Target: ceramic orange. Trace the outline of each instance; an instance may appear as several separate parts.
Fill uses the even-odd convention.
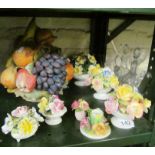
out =
[[[69,81],[73,78],[74,74],[74,68],[72,64],[70,63],[69,62],[66,66],[66,71],[67,73],[66,80]]]
[[[34,52],[31,48],[27,47],[22,47],[20,48],[14,52],[13,56],[13,60],[15,64],[19,67],[24,67],[29,64],[33,62]]]

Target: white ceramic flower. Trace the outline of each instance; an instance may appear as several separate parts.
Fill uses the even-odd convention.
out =
[[[34,107],[33,106],[32,110],[34,118],[36,118],[37,121],[42,122],[44,121],[44,118],[40,116],[42,115],[39,115]]]
[[[13,128],[14,124],[13,123],[12,118],[10,114],[6,114],[9,116],[5,118],[5,122],[1,129],[3,130],[1,131],[5,134],[8,134]]]

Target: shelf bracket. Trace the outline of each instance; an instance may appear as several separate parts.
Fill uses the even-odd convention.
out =
[[[116,37],[124,30],[129,26],[136,20],[134,19],[128,19],[126,20],[117,27],[111,32],[110,36],[107,37],[107,44]]]

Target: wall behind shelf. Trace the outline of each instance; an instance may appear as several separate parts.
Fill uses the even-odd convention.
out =
[[[54,35],[58,37],[53,44],[53,45],[61,48],[64,55],[70,55],[75,54],[79,52],[87,52],[89,51],[90,37],[90,20],[81,18],[76,19],[72,18],[44,18],[38,17],[40,18],[36,18],[36,24],[41,28],[46,28],[51,29]],[[18,36],[23,34],[25,30],[31,19],[30,17],[0,17],[0,63],[1,63],[0,67],[0,71],[2,71],[6,62],[6,61],[13,51],[12,50],[14,41],[17,37]]]

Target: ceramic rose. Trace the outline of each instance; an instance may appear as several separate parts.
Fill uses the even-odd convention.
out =
[[[72,110],[78,109],[80,104],[79,102],[75,100],[72,104],[71,106]]]
[[[88,118],[89,117],[85,117],[81,120],[80,125],[80,127],[83,128],[90,128],[90,124]]]
[[[17,107],[16,109],[11,112],[11,115],[15,117],[22,117],[26,115],[27,115],[28,111],[28,107],[26,106],[20,106],[22,107]]]
[[[54,114],[59,112],[64,109],[64,101],[61,100],[57,98],[54,100],[54,105],[52,102],[49,104],[49,108],[50,108],[52,113]]]

